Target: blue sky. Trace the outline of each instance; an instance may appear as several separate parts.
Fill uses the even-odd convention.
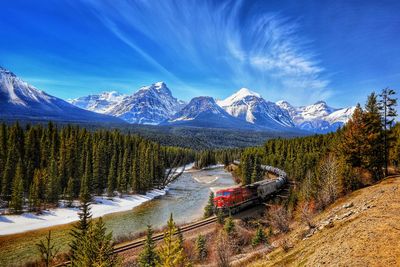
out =
[[[225,98],[241,87],[246,87],[258,92],[268,100],[275,101],[283,99],[297,105],[310,104],[318,100],[325,100],[333,106],[345,106],[364,101],[369,92],[388,86],[400,90],[400,1],[354,1],[348,0],[326,1],[283,1],[252,0],[244,1],[139,0],[135,1],[63,0],[46,0],[30,1],[14,0],[1,2],[0,31],[0,65],[9,69],[33,85],[51,94],[65,99],[110,90],[131,94],[141,86],[164,80],[177,98],[187,100],[198,95],[209,95],[219,98]]]

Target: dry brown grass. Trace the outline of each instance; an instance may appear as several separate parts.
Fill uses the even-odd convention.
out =
[[[329,224],[310,237],[303,240],[299,237],[305,228],[304,224],[297,224],[291,233],[284,237],[294,246],[285,253],[282,247],[276,249],[270,254],[264,255],[262,259],[255,261],[251,266],[400,266],[400,177],[385,180],[376,185],[364,188],[338,200],[335,204],[331,205],[323,212],[315,217],[314,221],[320,223],[337,216],[341,219],[335,219],[333,224]],[[342,218],[347,213],[352,215]],[[345,209],[344,205],[350,206]]]

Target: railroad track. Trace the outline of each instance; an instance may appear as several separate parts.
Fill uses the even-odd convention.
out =
[[[141,247],[145,244],[145,238],[142,238],[142,239],[118,245],[115,246],[113,251],[112,254],[116,254],[124,252],[133,249]],[[187,225],[180,227],[179,228],[181,233],[189,232],[190,231],[207,225],[215,223],[217,220],[217,216],[213,216],[211,217],[203,220]],[[163,239],[164,235],[165,234],[161,233],[153,236],[153,241],[157,242]],[[54,267],[58,267],[70,265],[70,261],[67,261],[56,265],[54,265]],[[174,234],[177,235],[178,233]]]

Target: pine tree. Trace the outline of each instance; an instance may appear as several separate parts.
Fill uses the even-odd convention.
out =
[[[204,217],[207,218],[212,216],[213,214],[214,216],[214,207],[215,209],[214,202],[214,194],[215,193],[211,192],[210,193],[207,205],[206,206],[204,212]]]
[[[0,126],[0,179],[2,179],[5,165],[6,165],[7,151],[7,128],[5,124],[6,123],[1,123]],[[1,192],[1,187],[0,189],[0,194]]]
[[[259,165],[258,157],[256,155],[255,157],[253,166],[253,170],[251,176],[251,183],[254,183],[260,180],[260,169],[261,169]]]
[[[229,216],[225,222],[224,227],[225,232],[229,235],[230,235],[235,232],[235,224],[233,220],[232,216]]]
[[[242,185],[246,185],[251,183],[252,166],[252,160],[251,156],[248,152],[244,152],[242,155],[241,160],[241,166],[240,164],[242,175]]]
[[[83,239],[83,249],[79,255],[78,260],[74,262],[80,266],[99,266],[110,267],[119,266],[120,264],[119,258],[113,253],[112,233],[106,233],[106,228],[104,223],[101,217],[96,222],[89,225],[89,229],[86,235]]]
[[[341,154],[347,163],[354,167],[362,167],[362,162],[363,152],[365,149],[365,127],[365,123],[363,119],[363,111],[360,105],[358,104],[351,118],[345,127],[340,144],[340,148]]]
[[[267,237],[262,227],[260,225],[257,229],[256,233],[252,240],[252,246],[256,246],[260,244],[261,243],[266,243],[267,241]]]
[[[197,257],[199,261],[203,261],[207,258],[208,252],[206,245],[206,239],[203,235],[199,235],[196,240],[196,247]]]
[[[89,203],[91,200],[90,188],[89,184],[90,178],[90,166],[89,168],[90,163],[88,158],[87,157],[86,162],[85,173],[81,181],[80,194],[80,201],[83,203]]]
[[[165,230],[164,235],[163,243],[160,248],[159,253],[159,258],[157,262],[156,266],[165,267],[188,266],[188,261],[185,255],[181,242],[178,237],[174,236],[177,234],[177,229],[175,224],[173,220],[172,213],[169,220],[168,220],[166,232]]]
[[[117,166],[116,153],[115,151],[112,157],[109,172],[108,176],[107,189],[107,194],[110,198],[111,197],[114,195],[115,185],[115,181],[117,174],[116,170]]]
[[[384,129],[384,156],[385,172],[385,176],[389,175],[388,174],[388,157],[389,153],[388,138],[388,131],[392,126],[397,115],[396,107],[397,103],[397,99],[393,96],[397,93],[392,89],[386,88],[382,90],[380,95],[379,108],[383,116],[383,120],[382,121]]]
[[[16,169],[13,185],[12,189],[12,193],[10,205],[11,211],[12,209],[14,213],[21,213],[23,209],[24,201],[24,194],[23,179],[22,166],[21,162],[19,162]]]
[[[30,187],[29,194],[29,210],[32,211],[40,211],[40,198],[39,193],[40,195],[41,179],[40,172],[37,170],[35,170],[34,175],[33,181]]]
[[[51,231],[49,231],[45,241],[44,243],[42,239],[38,244],[37,242],[36,246],[40,255],[41,261],[44,265],[45,267],[49,267],[52,266],[53,260],[56,256],[59,250],[52,241],[51,236]]]
[[[368,100],[365,107],[366,112],[364,113],[365,129],[366,137],[364,141],[365,144],[363,154],[363,167],[370,171],[375,179],[375,180],[379,180],[382,176],[382,169],[384,166],[384,148],[382,135],[383,133],[381,125],[381,118],[379,110],[379,106],[377,100],[377,96],[373,93],[368,96]]]
[[[15,148],[9,148],[8,150],[6,163],[4,167],[2,178],[1,189],[1,197],[5,200],[10,200],[11,191],[12,187],[12,183],[14,175],[14,167],[16,162],[15,157]]]
[[[153,232],[152,228],[149,224],[147,227],[147,231],[146,238],[143,250],[142,251],[139,256],[138,262],[140,267],[155,267],[157,262],[159,259],[157,254],[155,250],[155,244],[153,238]]]
[[[82,198],[83,202],[81,203],[79,215],[79,221],[75,224],[74,224],[73,228],[70,233],[72,240],[69,245],[70,247],[70,255],[71,265],[78,267],[85,265],[81,265],[82,258],[81,257],[84,250],[84,246],[87,241],[87,235],[89,228],[91,224],[91,220],[90,220],[92,216],[90,210],[90,202],[86,198]]]
[[[218,224],[223,225],[224,223],[224,219],[225,221],[224,216],[224,214],[221,209],[217,209],[216,213],[217,219]]]
[[[120,178],[118,182],[118,189],[121,194],[127,192],[127,186],[129,178],[130,165],[128,159],[128,153],[127,149],[126,149],[123,155],[122,166],[122,172],[120,176]]]
[[[57,164],[54,158],[50,161],[50,164],[48,172],[46,187],[46,199],[48,203],[52,203],[56,204],[58,203],[59,191],[59,187],[60,187],[59,183],[57,167]]]
[[[64,197],[66,198],[67,202],[67,206],[70,207],[71,207],[74,199],[74,181],[72,177],[71,176],[68,180],[67,187],[65,191]]]

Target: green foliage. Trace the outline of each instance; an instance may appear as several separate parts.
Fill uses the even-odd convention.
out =
[[[19,162],[16,169],[15,176],[12,189],[12,194],[11,198],[10,207],[14,212],[15,213],[21,213],[23,209],[24,201],[24,192],[23,179],[22,166],[21,162]]]
[[[177,236],[177,228],[173,220],[172,213],[167,223],[167,228],[164,233],[163,243],[160,248],[158,253],[159,257],[156,266],[169,267],[184,266],[188,266],[189,263],[182,246],[182,239]]]
[[[225,220],[224,217],[224,215],[222,211],[220,210],[222,209],[218,209],[216,210],[217,222],[218,224],[223,225]]]
[[[53,264],[53,260],[56,256],[59,250],[52,241],[51,236],[51,231],[49,231],[47,236],[46,237],[46,241],[41,240],[40,242],[36,244],[37,249],[40,255],[41,262],[45,265],[43,266],[49,267]]]
[[[71,176],[68,180],[67,187],[66,187],[64,196],[67,201],[68,201],[67,206],[70,207],[71,207],[74,197],[74,181],[72,177]]]
[[[214,193],[212,192],[211,191],[209,197],[208,202],[204,210],[204,217],[207,218],[212,216],[213,214],[214,216],[214,208],[215,210],[214,201]]]
[[[389,155],[389,160],[391,164],[392,164],[399,169],[400,169],[400,123],[397,123],[390,131],[389,135],[390,135],[389,141],[390,139],[391,141],[391,147]]]
[[[204,168],[211,165],[215,165],[217,162],[214,152],[210,150],[206,150],[206,151],[199,152],[196,157],[195,166],[195,168],[200,169]]]
[[[41,125],[29,126],[24,129],[17,123],[10,126],[0,124],[0,199],[10,203],[16,178],[17,165],[19,161],[23,163],[20,170],[22,182],[22,193],[30,197],[30,210],[39,210],[41,205],[52,204],[57,206],[59,198],[63,197],[70,203],[78,197],[88,198],[95,194],[102,194],[106,192],[111,196],[115,190],[125,193],[144,192],[155,187],[163,186],[165,169],[173,167],[177,164],[186,164],[194,160],[194,152],[188,149],[173,147],[165,147],[132,134],[123,134],[117,130],[103,130],[89,131],[83,128],[69,125],[59,128],[50,123],[45,127]]]
[[[147,228],[146,240],[145,241],[144,247],[138,258],[138,263],[140,267],[155,267],[159,259],[158,255],[155,250],[155,244],[152,238],[153,236],[153,231],[150,225],[148,225]]]
[[[260,165],[261,165],[262,151],[256,148],[247,148],[241,155],[241,162],[240,166],[241,174],[241,180],[243,185],[245,185],[253,183],[258,181],[262,179],[264,173],[263,172]]]
[[[252,246],[256,246],[260,244],[263,244],[267,242],[267,237],[262,227],[260,226],[259,226],[256,231],[255,235],[252,240]]]
[[[205,236],[201,235],[199,235],[196,240],[196,247],[197,257],[199,261],[203,261],[207,258],[208,254],[208,252],[206,244],[206,240]]]
[[[99,266],[109,267],[120,266],[120,261],[116,254],[112,254],[113,248],[112,237],[111,233],[106,234],[106,229],[103,221],[101,217],[94,223],[90,223],[89,230],[84,238],[83,245],[83,249],[79,255],[78,260],[79,258],[79,266]]]
[[[233,220],[232,216],[229,216],[225,221],[224,228],[225,232],[229,235],[232,235],[235,231],[235,224]]]
[[[385,175],[388,175],[388,160],[390,155],[389,151],[390,147],[388,143],[390,137],[391,137],[388,131],[392,126],[397,116],[397,112],[396,108],[397,104],[397,98],[394,97],[396,93],[393,89],[386,88],[382,90],[380,96],[379,105],[379,109],[381,113],[382,117],[382,122],[384,129],[384,134],[383,132],[384,140],[384,153],[385,171]],[[393,141],[393,139],[389,141]]]
[[[47,172],[48,174],[46,184],[45,193],[46,197],[46,201],[49,203],[57,204],[58,202],[59,197],[60,193],[59,188],[60,188],[59,181],[58,173],[57,164],[55,159],[52,159]]]
[[[90,210],[90,202],[86,201],[81,204],[79,215],[79,221],[75,224],[74,224],[73,228],[70,233],[72,240],[70,244],[69,243],[70,249],[70,258],[72,266],[83,266],[85,265],[80,265],[82,260],[81,255],[82,257],[82,252],[84,248],[88,231],[91,224],[91,220],[90,220],[92,216]]]

